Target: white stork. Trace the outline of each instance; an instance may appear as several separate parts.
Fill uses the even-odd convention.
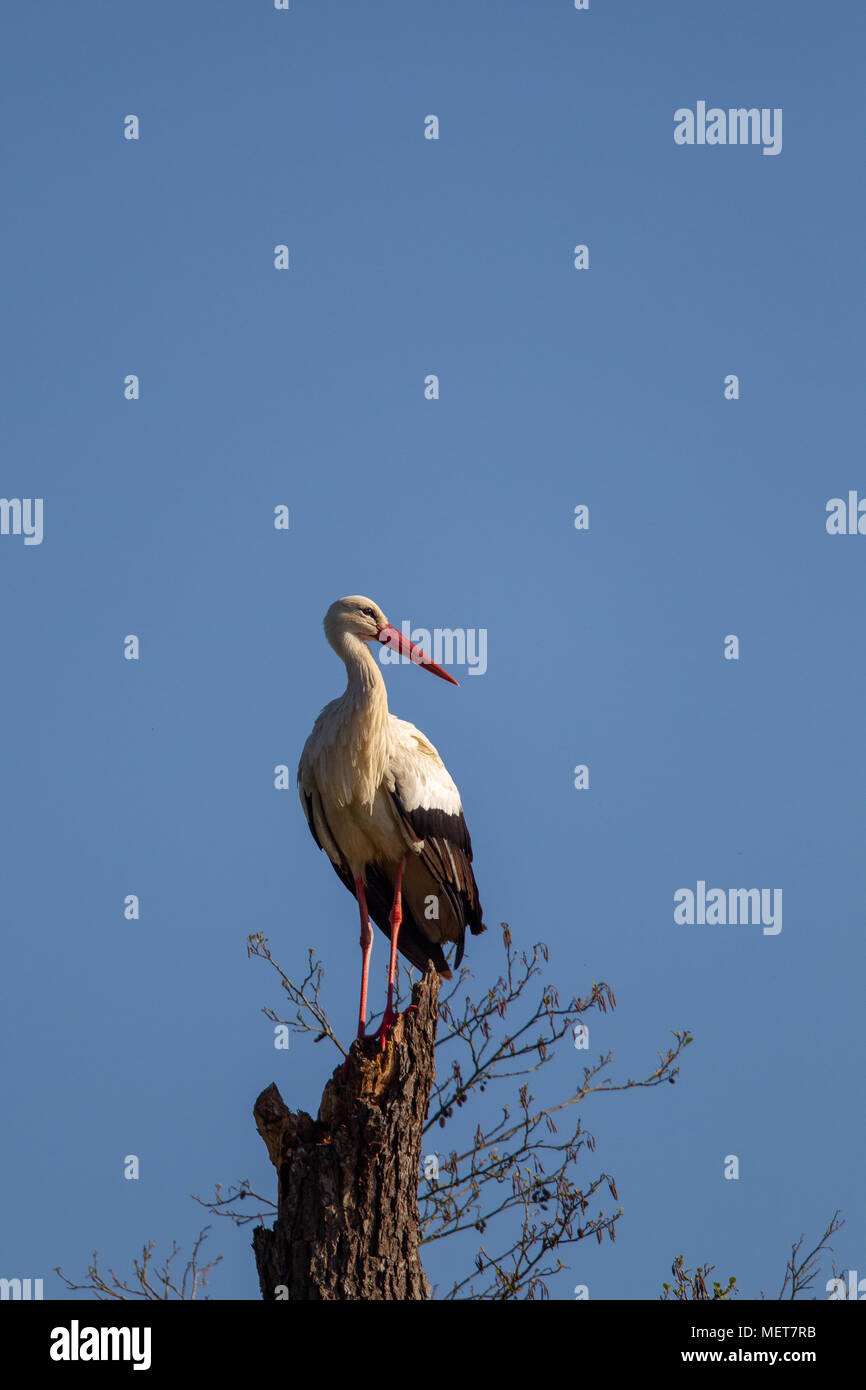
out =
[[[455,967],[462,961],[466,926],[474,934],[486,931],[472,867],[472,851],[458,790],[434,747],[417,728],[389,713],[384,678],[368,644],[376,640],[410,657],[415,664],[456,685],[456,681],[390,624],[377,604],[362,596],[349,596],[332,603],[323,621],[327,640],[347,666],[348,681],[345,693],[322,710],[304,747],[298,771],[299,792],[311,833],[359,904],[361,924],[362,974],[358,1036],[365,1036],[369,967],[373,938],[370,917],[391,940],[386,1011],[377,1035],[384,1045],[394,1019],[393,1000],[397,949],[423,973],[431,961],[442,978],[452,977],[441,943],[456,942]]]

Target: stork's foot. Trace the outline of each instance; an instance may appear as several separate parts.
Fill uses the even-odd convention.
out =
[[[396,1022],[399,1016],[389,1004],[386,1007],[381,1024],[372,1037],[380,1041],[383,1052],[387,1044],[389,1032]]]
[[[357,1037],[361,1040],[374,1039],[380,1042],[382,1051],[385,1050],[390,1032],[400,1015],[389,1003],[385,1010],[382,1021],[377,1029],[371,1034],[366,1033],[363,1026],[359,1026]],[[417,1013],[419,1007],[415,1004],[409,1004],[404,1013]],[[349,1059],[342,1065],[344,1078]]]

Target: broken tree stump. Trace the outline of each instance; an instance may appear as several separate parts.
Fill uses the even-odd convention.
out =
[[[384,1050],[376,1039],[357,1039],[352,1045],[346,1066],[339,1066],[325,1086],[317,1118],[289,1110],[274,1083],[265,1089],[255,1103],[254,1118],[278,1175],[278,1210],[274,1226],[255,1229],[253,1243],[262,1296],[266,1300],[427,1300],[431,1292],[420,1262],[417,1196],[423,1133],[433,1078],[439,978],[432,966],[423,981],[413,987],[413,1008],[397,1017]]]

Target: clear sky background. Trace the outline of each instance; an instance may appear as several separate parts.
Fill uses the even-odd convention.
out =
[[[408,667],[387,671],[391,709],[429,734],[461,787],[488,922],[550,946],[549,977],[565,996],[608,980],[619,1007],[591,1025],[591,1056],[612,1049],[614,1080],[648,1073],[676,1027],[694,1032],[677,1085],[587,1103],[598,1167],[615,1174],[624,1211],[615,1245],[576,1247],[552,1297],[656,1298],[675,1254],[737,1276],[744,1294],[777,1293],[792,1241],[843,1211],[837,1263],[866,1271],[862,1069],[864,948],[864,537],[827,535],[826,501],[866,487],[862,455],[863,5],[849,2],[594,0],[583,14],[565,0],[319,2],[61,3],[16,6],[3,17],[2,496],[44,498],[44,543],[0,536],[3,613],[2,1276],[44,1277],[46,1297],[66,1295],[52,1267],[82,1276],[90,1255],[125,1271],[145,1240],[188,1247],[206,1218],[188,1197],[242,1177],[271,1193],[276,1179],[250,1115],[256,1094],[273,1079],[290,1105],[315,1109],[334,1056],[303,1038],[278,1053],[262,1005],[281,1006],[275,976],[245,953],[247,933],[262,929],[290,974],[314,944],[325,962],[327,1003],[341,1037],[352,1038],[360,965],[355,905],[311,840],[294,790],[274,790],[274,766],[294,767],[317,712],[345,683],[320,626],[328,603],[347,592],[371,595],[397,624],[487,630],[488,670],[453,689]],[[674,145],[674,110],[697,104],[783,108],[783,152]],[[673,893],[702,879],[711,886],[782,888],[784,929],[674,925]],[[259,1297],[249,1231],[215,1223],[212,1297]],[[441,1290],[465,1272],[468,1250],[444,1245],[426,1265]],[[466,952],[480,989],[499,972],[495,929]],[[587,1059],[564,1041],[549,1084],[565,1095]],[[372,1000],[384,993],[387,950],[376,933]],[[141,920],[124,920],[126,894],[140,894]],[[141,400],[124,400],[126,374],[140,376]],[[590,269],[573,269],[575,244],[590,246]],[[740,400],[723,399],[726,374],[740,376]],[[276,244],[290,246],[291,269],[274,270]],[[274,531],[273,508],[290,507],[290,530]],[[723,659],[725,635],[739,635],[740,660]],[[122,658],[128,633],[140,637],[140,661]],[[440,400],[424,400],[426,374],[440,376]],[[573,789],[576,764],[589,765],[590,790]],[[740,1180],[724,1180],[725,1155],[740,1157]],[[140,117],[140,140],[122,138],[129,113]],[[140,1156],[140,1180],[122,1177],[129,1153]],[[579,503],[590,506],[590,530],[573,529]],[[439,141],[423,138],[429,113],[441,120]]]

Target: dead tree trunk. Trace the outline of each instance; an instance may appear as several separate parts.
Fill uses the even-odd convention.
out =
[[[429,1286],[419,1260],[417,1195],[423,1131],[433,1078],[439,980],[433,968],[413,991],[413,1010],[401,1015],[391,1031],[386,1050],[374,1039],[353,1042],[346,1068],[338,1068],[326,1085],[316,1121],[303,1112],[291,1113],[274,1084],[261,1093],[253,1109],[256,1123],[278,1174],[278,1212],[274,1227],[255,1229],[253,1243],[262,1296],[266,1300],[421,1300],[429,1298]]]

